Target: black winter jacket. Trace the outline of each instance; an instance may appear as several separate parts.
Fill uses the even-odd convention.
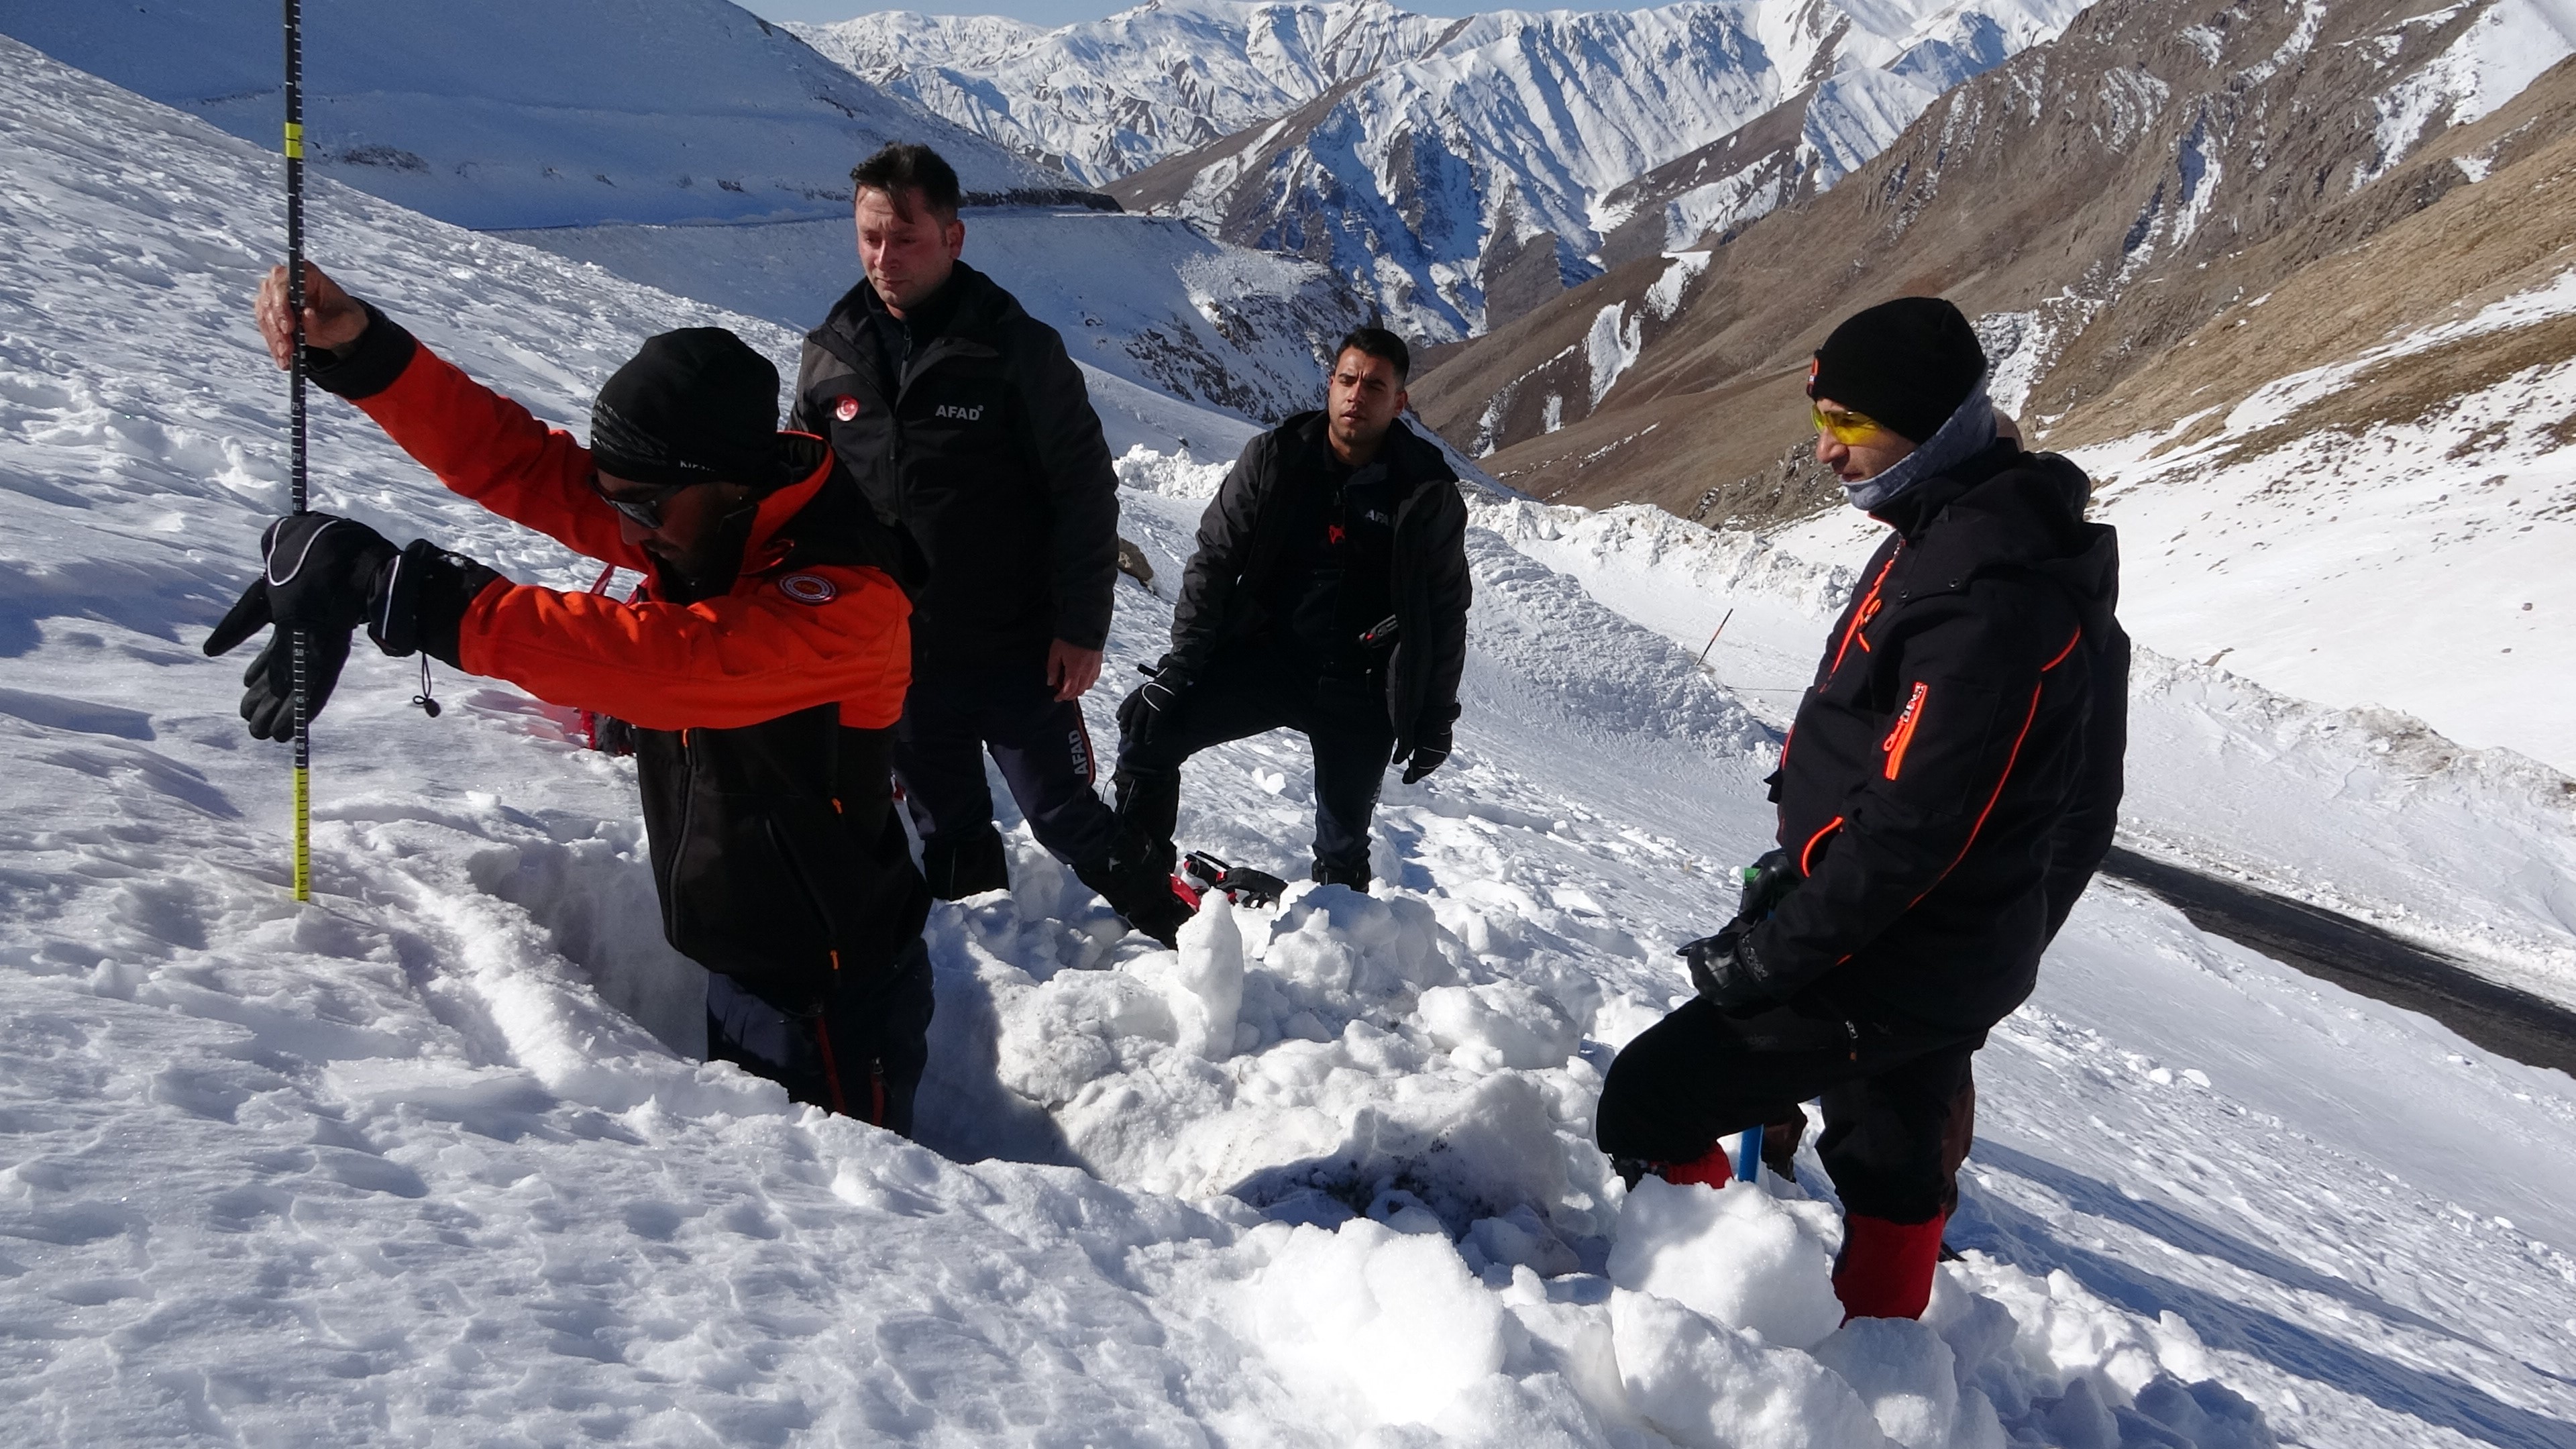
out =
[[[1116,477],[1084,380],[1055,330],[1032,318],[1006,290],[961,262],[934,303],[948,318],[940,334],[912,357],[900,379],[891,376],[874,330],[894,325],[870,283],[861,280],[805,340],[791,427],[824,435],[882,517],[904,523],[927,561],[927,582],[916,595],[912,626],[917,667],[1043,651],[1049,638],[1097,650],[1106,640],[1116,573]]]
[[[891,804],[891,730],[843,726],[838,705],[824,703],[745,727],[634,731],[640,793],[666,938],[674,948],[793,1014],[816,1010],[834,988],[870,990],[888,981],[925,924],[931,898]],[[910,588],[907,541],[875,515],[844,471],[836,466],[818,495],[780,529],[772,569],[837,564],[876,567]],[[677,603],[714,591],[657,572],[642,589]],[[807,440],[819,465],[823,448]]]
[[[1391,595],[1399,630],[1385,673],[1388,708],[1398,758],[1410,753],[1422,728],[1454,721],[1466,649],[1466,621],[1473,591],[1463,545],[1468,514],[1454,472],[1436,447],[1397,421],[1372,462],[1352,475],[1355,483],[1381,468],[1398,487],[1393,526]],[[1195,673],[1228,644],[1260,633],[1275,623],[1266,604],[1297,551],[1283,521],[1299,515],[1292,490],[1326,488],[1331,464],[1325,413],[1319,410],[1294,415],[1249,442],[1204,514],[1174,616],[1172,663]]]
[[[1781,842],[1803,880],[1749,939],[1766,972],[1804,987],[1803,1000],[1844,1018],[1967,1032],[1989,1027],[2028,996],[2042,949],[2107,849],[2121,786],[2128,643],[2116,621],[2117,545],[2113,529],[2082,521],[2088,483],[2070,462],[2004,441],[1889,504],[1879,516],[1897,530],[1870,561],[1800,706],[1774,782]]]

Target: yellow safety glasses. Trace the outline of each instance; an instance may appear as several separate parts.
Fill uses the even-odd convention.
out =
[[[1817,429],[1846,446],[1863,444],[1886,431],[1883,425],[1863,414],[1849,411],[1827,411],[1811,402],[1811,419]]]

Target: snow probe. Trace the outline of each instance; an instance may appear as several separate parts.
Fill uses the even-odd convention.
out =
[[[290,374],[290,510],[296,514],[308,513],[306,373],[305,368],[303,218],[304,149],[302,117],[300,0],[283,0],[284,52],[284,149],[286,190],[288,308],[292,327]],[[293,893],[298,902],[310,901],[310,748],[308,706],[309,632],[299,626],[291,630],[293,757]]]

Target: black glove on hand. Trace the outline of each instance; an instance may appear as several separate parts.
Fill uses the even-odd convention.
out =
[[[353,629],[368,618],[383,574],[399,552],[371,527],[331,515],[307,512],[278,520],[263,534],[264,569],[203,643],[208,657],[226,654],[262,628],[278,626],[243,676],[245,692],[239,709],[253,737],[283,742],[293,740],[293,650],[288,631],[299,627],[307,632],[306,716],[316,718],[329,698],[347,658]]]
[[[1803,881],[1794,868],[1789,852],[1782,848],[1775,848],[1760,857],[1743,871],[1738,920],[1757,922],[1768,918]]]
[[[1711,936],[1690,942],[1679,949],[1700,995],[1723,1012],[1736,1015],[1775,1004],[1788,994],[1755,952],[1749,928],[1738,922]]]
[[[1142,744],[1150,740],[1165,713],[1189,684],[1190,675],[1167,655],[1158,663],[1149,680],[1121,703],[1116,715],[1124,740]]]
[[[1420,728],[1408,757],[1399,755],[1394,762],[1406,764],[1401,779],[1404,784],[1414,784],[1440,767],[1450,755],[1453,744],[1453,724],[1444,721]]]

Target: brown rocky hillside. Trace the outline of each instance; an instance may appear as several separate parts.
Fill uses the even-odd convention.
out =
[[[1998,360],[1997,393],[2059,445],[2135,431],[2214,404],[2206,389],[2254,385],[2541,272],[2564,247],[2568,202],[2548,167],[2576,126],[2576,61],[2560,65],[2475,124],[2449,125],[2462,106],[2459,53],[2501,0],[2446,7],[2423,0],[2364,0],[2330,7],[2284,0],[2102,0],[2059,37],[1950,92],[1883,154],[1829,192],[1768,215],[1693,262],[1650,257],[1626,264],[1451,354],[1412,389],[1419,412],[1510,484],[1565,502],[1651,501],[1690,517],[1758,516],[1783,489],[1779,464],[1804,438],[1803,361],[1835,319],[1893,295],[1942,293],[1978,319]],[[2269,293],[2261,321],[2234,321]]]

